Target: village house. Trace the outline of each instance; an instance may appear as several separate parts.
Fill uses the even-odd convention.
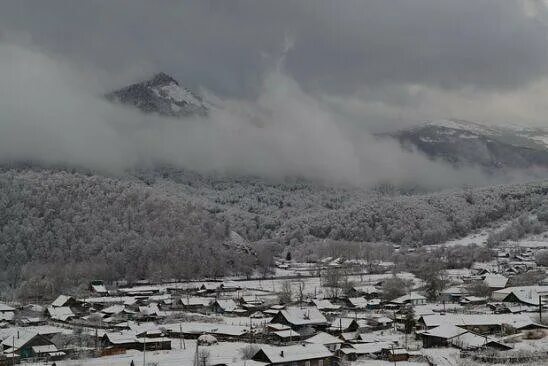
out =
[[[89,290],[94,293],[98,294],[100,296],[104,296],[108,295],[108,291],[106,287],[103,282],[104,281],[98,280],[94,280],[90,282]]]
[[[392,347],[395,343],[382,341],[382,342],[356,343],[348,344],[341,348],[337,353],[342,359],[350,361],[354,361],[360,358],[365,357],[369,357],[378,358],[386,347]]]
[[[329,333],[340,334],[346,332],[354,332],[358,331],[360,327],[356,319],[352,318],[335,318],[331,323],[328,329]]]
[[[333,354],[324,346],[320,344],[308,344],[305,343],[301,344],[282,347],[264,346],[252,357],[252,360],[266,363],[266,366],[284,366],[288,365],[295,366],[335,366]]]
[[[247,313],[248,311],[238,306],[238,305],[234,300],[230,299],[220,300],[222,299],[218,299],[213,302],[211,306],[213,311],[219,314],[235,314],[242,315]]]
[[[390,303],[396,305],[396,306],[411,305],[415,306],[418,305],[422,305],[426,304],[426,298],[423,296],[415,292],[410,293],[397,298],[390,301]]]
[[[363,297],[350,297],[346,299],[345,300],[346,304],[348,308],[355,309],[366,309],[368,306],[368,301]]]
[[[466,350],[470,350],[484,347],[488,347],[503,350],[511,349],[512,348],[488,337],[479,335],[464,329],[448,323],[444,323],[437,327],[423,331],[416,332],[418,338],[421,339],[425,348],[436,347],[444,347],[453,346],[460,349]]]
[[[71,308],[67,306],[63,307],[57,307],[49,306],[47,309],[47,313],[52,320],[54,320],[64,322],[68,321],[76,317],[76,315],[72,312]]]
[[[420,317],[418,321],[419,326],[427,330],[434,328],[447,323],[481,334],[487,334],[501,331],[504,327],[518,331],[542,328],[546,328],[545,326],[535,323],[531,318],[524,314],[449,314],[441,315],[437,314],[435,315],[428,315]]]
[[[548,304],[548,286],[520,286],[518,287],[510,287],[498,290],[493,292],[492,297],[495,301],[518,303],[525,305],[538,306],[541,302],[544,304]]]
[[[11,335],[5,338],[4,339],[1,344],[3,353],[8,354],[17,354],[21,358],[28,358],[37,357],[41,350],[46,348],[35,348],[42,346],[42,347],[47,346],[51,352],[57,352],[54,343],[44,336],[39,334],[36,332],[21,330],[14,330]]]
[[[324,311],[335,311],[340,309],[341,307],[340,305],[336,305],[332,303],[329,300],[325,299],[320,300],[318,299],[314,299],[311,301],[312,305],[316,306],[319,310]]]
[[[355,297],[363,297],[367,299],[371,299],[378,298],[381,294],[383,292],[376,287],[372,285],[360,285],[358,286],[353,286],[350,291],[350,296]]]
[[[320,332],[315,335],[305,340],[306,343],[316,344],[320,344],[326,347],[332,352],[334,352],[340,348],[344,341],[327,333],[323,332]]]
[[[329,324],[323,314],[315,307],[309,307],[305,308],[290,308],[279,311],[272,319],[270,323],[276,323],[288,325],[293,329],[299,331],[305,329],[311,330],[312,329],[325,329]]]
[[[203,311],[207,310],[210,306],[212,300],[211,298],[201,297],[187,296],[183,296],[181,299],[182,308],[185,310],[194,312],[197,311]]]
[[[487,274],[483,280],[484,284],[488,287],[493,291],[505,288],[508,282],[508,278],[502,275],[498,274]]]

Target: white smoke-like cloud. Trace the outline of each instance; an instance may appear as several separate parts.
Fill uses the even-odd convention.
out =
[[[166,164],[206,172],[214,171],[229,174],[247,174],[275,178],[296,176],[330,182],[369,185],[384,181],[419,184],[430,187],[437,187],[488,183],[488,178],[473,168],[457,170],[443,163],[430,161],[420,154],[402,151],[397,143],[377,140],[364,129],[345,123],[345,114],[323,99],[305,93],[297,83],[278,69],[265,76],[259,97],[253,101],[231,100],[220,101],[220,108],[214,108],[207,118],[172,119],[142,114],[133,109],[109,103],[92,86],[93,82],[69,65],[30,48],[0,43],[0,159],[5,162],[32,161],[48,164],[66,164],[111,172],[119,172],[133,167]]]

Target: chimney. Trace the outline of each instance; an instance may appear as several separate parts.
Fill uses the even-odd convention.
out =
[[[284,357],[284,352],[282,349],[280,352],[280,357]]]

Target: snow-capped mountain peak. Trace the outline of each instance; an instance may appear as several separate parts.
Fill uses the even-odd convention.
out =
[[[134,106],[146,113],[157,113],[164,116],[181,117],[196,115],[207,115],[208,109],[202,98],[180,84],[177,80],[165,73],[162,72],[155,75],[150,79],[134,84],[113,92],[107,95],[107,99],[117,102]]]

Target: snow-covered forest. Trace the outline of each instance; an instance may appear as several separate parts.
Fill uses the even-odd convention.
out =
[[[287,245],[309,244],[324,238],[339,241],[366,242],[391,242],[409,246],[419,246],[443,242],[451,238],[459,237],[499,220],[513,219],[542,205],[548,186],[544,183],[461,190],[415,195],[388,194],[354,188],[335,188],[299,181],[268,183],[259,179],[203,176],[195,173],[166,171],[141,173],[122,177],[107,177],[87,173],[37,168],[6,169],[0,172],[0,279],[2,286],[39,296],[62,288],[84,286],[95,277],[110,281],[122,279],[186,279],[250,273],[255,268],[268,269],[273,263],[272,256]],[[231,232],[239,233],[247,245],[235,242]]]

